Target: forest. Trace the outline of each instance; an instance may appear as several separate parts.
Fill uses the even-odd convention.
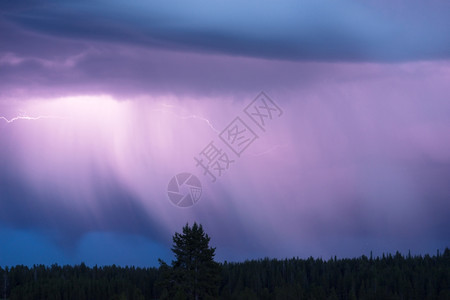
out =
[[[218,263],[213,260],[215,248],[209,247],[209,236],[195,223],[193,227],[185,226],[182,234],[175,233],[173,249],[175,260],[169,265],[160,260],[160,266],[151,268],[108,266],[98,266],[88,267],[83,263],[73,266],[46,265],[4,267],[0,269],[0,298],[7,299],[165,299],[443,299],[450,299],[450,249],[446,248],[444,252],[433,255],[418,256],[395,254],[384,254],[380,257],[363,256],[356,258],[342,259],[332,258],[325,260],[321,258],[260,259],[241,262],[228,262]]]

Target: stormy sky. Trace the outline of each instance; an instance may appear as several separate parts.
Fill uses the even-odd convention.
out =
[[[170,260],[171,235],[187,223],[200,222],[212,238],[211,243],[217,247],[217,259],[232,261],[265,257],[349,257],[398,251],[418,254],[433,253],[450,245],[450,1],[309,1],[101,1],[89,1],[1,1],[0,6],[0,265],[72,263],[156,266],[158,257]],[[167,194],[168,183],[174,175],[186,172],[196,175],[202,184],[202,196],[194,206],[182,208],[173,204]],[[211,141],[234,161],[214,182],[194,160]],[[220,137],[237,116],[258,136],[238,157]],[[262,91],[282,110],[261,129],[244,111]]]

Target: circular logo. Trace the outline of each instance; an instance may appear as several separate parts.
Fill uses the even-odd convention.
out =
[[[172,203],[180,207],[189,207],[197,203],[201,196],[202,192],[202,188],[200,180],[192,174],[188,173],[180,173],[173,177],[170,181],[168,185],[168,196]]]

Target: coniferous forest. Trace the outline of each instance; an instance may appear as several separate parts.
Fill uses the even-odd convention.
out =
[[[351,259],[306,259],[294,258],[281,260],[271,259],[217,263],[213,260],[215,248],[209,247],[209,236],[195,223],[192,227],[184,226],[183,233],[173,236],[175,260],[169,265],[160,260],[160,268],[117,267],[119,266],[88,267],[84,263],[74,266],[53,266],[36,265],[32,267],[20,266],[0,268],[0,298],[11,299],[179,299],[443,299],[450,299],[450,248],[433,256],[403,256],[399,253],[373,257],[363,256]]]

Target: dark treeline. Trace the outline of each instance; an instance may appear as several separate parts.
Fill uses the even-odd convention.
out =
[[[386,255],[374,258],[364,256],[352,259],[302,259],[296,258],[281,260],[271,259],[255,260],[238,263],[220,263],[221,274],[218,298],[223,299],[450,299],[450,251],[448,247],[442,254],[419,256]],[[164,272],[163,267],[155,268],[117,267],[119,266],[91,267],[82,264],[77,266],[40,265],[31,267],[23,266],[0,268],[0,298],[17,299],[159,299],[163,290],[160,278]]]

